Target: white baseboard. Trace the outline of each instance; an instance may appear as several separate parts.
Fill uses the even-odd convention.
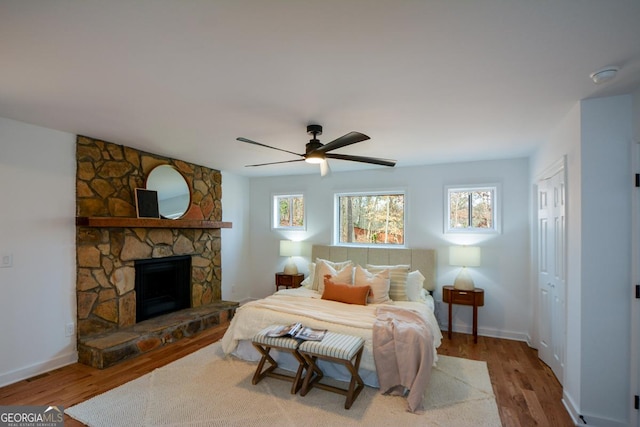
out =
[[[492,329],[479,328],[479,335],[482,335],[497,338],[507,339],[524,342],[528,344],[529,342],[529,338],[528,334],[519,332],[511,331],[507,331]]]
[[[64,366],[78,362],[78,356],[77,351],[73,351],[72,353],[64,354],[52,359],[25,367],[9,372],[0,374],[0,387],[2,387],[26,379],[39,375]]]
[[[530,345],[530,338],[528,334],[511,331],[507,331],[495,329],[487,328],[478,328],[478,336],[486,336],[495,338],[508,339],[512,340],[525,342]],[[453,332],[468,334],[472,334],[472,326],[468,325],[470,326],[454,327]]]
[[[571,397],[565,391],[564,389],[562,401],[569,414],[576,426],[617,427],[628,427],[628,422],[624,421],[619,421],[601,417],[599,417],[593,414],[581,414],[579,409]]]
[[[562,402],[564,406],[567,410],[572,420],[576,426],[586,425],[579,419],[579,412],[574,402],[571,398],[566,392],[563,388],[563,393]]]

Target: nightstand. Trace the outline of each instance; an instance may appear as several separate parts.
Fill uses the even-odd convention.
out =
[[[293,275],[291,275],[280,272],[275,274],[276,291],[278,291],[280,286],[284,286],[286,289],[291,288],[295,288],[299,287],[304,278],[304,274],[300,273]]]
[[[477,343],[478,330],[477,327],[477,308],[484,305],[484,290],[480,288],[475,288],[472,290],[462,290],[456,289],[452,286],[443,286],[443,302],[449,303],[448,318],[448,338],[452,339],[452,306],[453,304],[473,306],[473,331],[474,343]]]

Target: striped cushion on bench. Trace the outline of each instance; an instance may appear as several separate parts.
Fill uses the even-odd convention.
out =
[[[351,360],[362,347],[364,343],[364,338],[331,332],[327,332],[321,341],[303,341],[298,348],[301,351],[321,356],[330,357],[345,360]]]
[[[262,344],[266,346],[273,347],[282,348],[294,350],[298,348],[299,341],[289,337],[270,337],[266,334],[276,329],[281,326],[270,326],[257,333],[251,340],[256,343]]]

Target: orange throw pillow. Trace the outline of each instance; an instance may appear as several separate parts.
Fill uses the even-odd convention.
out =
[[[355,286],[347,284],[339,284],[333,283],[330,275],[325,275],[324,284],[324,290],[322,295],[322,299],[335,301],[350,304],[367,305],[367,297],[370,292],[370,286]]]

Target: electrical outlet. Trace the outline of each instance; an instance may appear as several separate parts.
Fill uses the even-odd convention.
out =
[[[65,327],[65,333],[66,337],[70,337],[75,335],[75,325],[72,321],[71,323],[68,323]]]
[[[0,268],[5,268],[12,267],[13,258],[13,254],[3,254],[0,259]]]

